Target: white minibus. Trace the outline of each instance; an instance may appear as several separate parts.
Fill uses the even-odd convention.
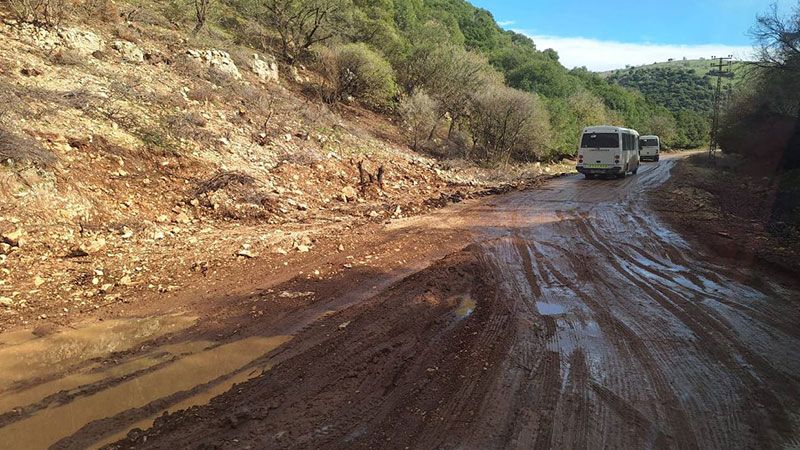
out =
[[[583,129],[578,154],[577,171],[583,174],[588,178],[594,178],[599,175],[610,175],[623,178],[629,173],[636,174],[639,167],[639,135],[637,131],[620,127],[603,125],[587,127]]]
[[[652,135],[645,136],[641,136],[639,140],[640,150],[640,160],[644,161],[646,160],[659,161],[660,157],[660,140],[658,136]]]

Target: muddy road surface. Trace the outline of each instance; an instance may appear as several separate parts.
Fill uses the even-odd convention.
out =
[[[721,260],[667,228],[648,207],[647,193],[667,180],[674,158],[643,166],[638,175],[622,180],[586,180],[576,175],[553,180],[539,188],[466,202],[428,216],[401,220],[351,236],[352,250],[321,252],[311,261],[277,271],[252,271],[231,282],[228,295],[209,290],[176,300],[171,308],[155,305],[138,315],[54,330],[22,330],[0,336],[0,447],[7,448],[296,448],[667,448],[686,449],[787,448],[800,445],[800,294],[794,281],[755,270],[751,260]]]

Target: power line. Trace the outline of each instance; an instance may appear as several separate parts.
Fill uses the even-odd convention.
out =
[[[711,131],[709,153],[709,160],[715,163],[716,154],[719,150],[719,143],[718,138],[720,122],[720,118],[723,96],[722,82],[723,78],[731,79],[735,76],[732,70],[732,54],[725,57],[718,57],[712,56],[712,60],[717,60],[710,66],[714,69],[709,71],[708,75],[717,78],[716,88],[714,100],[714,109],[713,113]]]

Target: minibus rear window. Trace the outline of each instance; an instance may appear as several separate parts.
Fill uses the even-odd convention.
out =
[[[585,133],[582,138],[581,148],[619,148],[619,133]]]
[[[658,146],[658,141],[655,139],[641,139],[640,142],[640,146],[642,146],[653,147]]]

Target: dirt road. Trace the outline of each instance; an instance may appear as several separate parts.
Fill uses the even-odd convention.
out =
[[[541,188],[471,201],[426,216],[398,221],[352,236],[353,251],[330,251],[286,269],[259,272],[257,267],[215,291],[185,297],[174,306],[152,305],[138,314],[144,318],[106,321],[69,329],[22,331],[0,337],[0,448],[80,448],[110,444],[134,429],[118,447],[315,448],[782,448],[800,445],[800,295],[791,281],[775,279],[753,269],[748,261],[719,260],[665,227],[648,208],[645,194],[667,180],[674,158],[643,166],[638,175],[624,180],[585,180],[575,175],[551,181]],[[162,411],[186,410],[156,419]]]

